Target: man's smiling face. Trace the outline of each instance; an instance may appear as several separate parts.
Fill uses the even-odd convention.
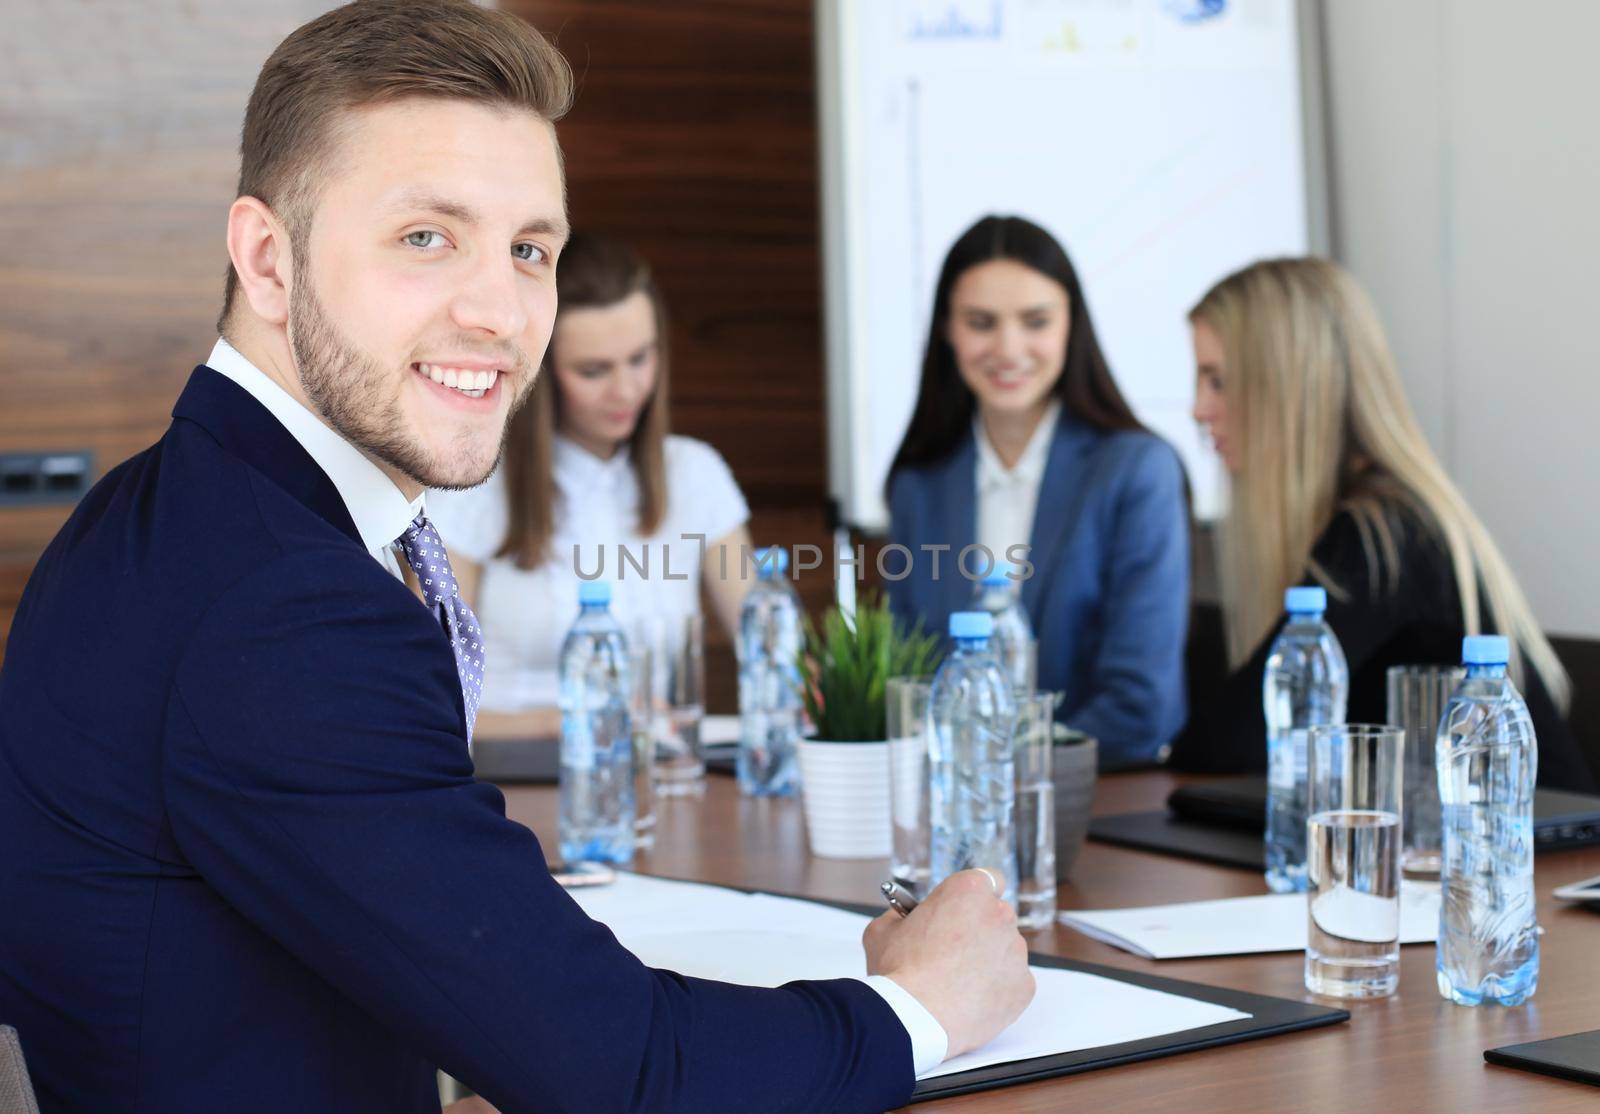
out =
[[[479,484],[496,465],[508,416],[532,387],[556,314],[555,264],[567,234],[562,173],[552,125],[533,113],[453,100],[412,98],[352,111],[338,127],[337,150],[306,228],[298,229],[287,331],[304,394],[335,429],[389,472],[430,487],[461,487]]]

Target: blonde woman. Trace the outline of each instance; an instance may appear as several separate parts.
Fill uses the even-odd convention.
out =
[[[501,465],[485,484],[468,491],[430,493],[429,509],[445,540],[462,594],[474,608],[484,631],[486,666],[477,735],[547,735],[559,729],[557,661],[563,636],[577,612],[578,570],[613,581],[612,611],[626,629],[681,630],[687,617],[700,611],[702,586],[724,628],[734,632],[748,578],[741,574],[741,554],[749,545],[747,504],[722,456],[704,442],[669,433],[665,303],[646,263],[628,247],[605,237],[576,231],[561,254],[557,276],[559,309],[546,359],[527,405],[510,420]],[[623,568],[620,547],[649,570],[642,576],[636,563]]]
[[[1220,281],[1190,311],[1197,370],[1195,419],[1206,429],[1231,478],[1230,508],[1219,530],[1228,677],[1218,685],[1194,685],[1191,722],[1174,745],[1171,762],[1181,768],[1222,771],[1264,769],[1265,745],[1261,692],[1267,650],[1279,627],[1285,587],[1320,583],[1329,593],[1328,620],[1345,650],[1351,669],[1350,722],[1383,722],[1386,716],[1385,670],[1393,664],[1457,662],[1463,634],[1498,630],[1513,640],[1513,675],[1528,700],[1539,738],[1539,784],[1592,790],[1595,780],[1562,718],[1570,683],[1503,556],[1430,450],[1407,402],[1375,309],[1350,274],[1327,260],[1309,258],[1261,261]]]

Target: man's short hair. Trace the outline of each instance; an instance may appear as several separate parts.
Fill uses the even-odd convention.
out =
[[[340,125],[349,110],[408,97],[459,99],[497,107],[528,110],[553,123],[570,110],[574,90],[570,67],[558,50],[529,24],[509,13],[481,8],[466,0],[357,0],[314,19],[290,34],[269,57],[258,76],[243,121],[238,195],[262,199],[289,226],[291,237],[303,244],[320,183],[329,176],[338,144]],[[218,330],[223,332],[239,281],[230,263]]]

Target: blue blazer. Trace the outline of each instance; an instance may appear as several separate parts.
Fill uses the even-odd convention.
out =
[[[1037,639],[1039,689],[1063,692],[1060,720],[1099,739],[1102,768],[1151,763],[1182,726],[1186,715],[1183,664],[1189,597],[1188,517],[1182,467],[1171,447],[1154,435],[1136,431],[1105,432],[1089,426],[1062,410],[1047,457],[1030,541],[1033,575],[1023,583],[1021,598]],[[969,607],[975,586],[955,569],[956,554],[976,540],[976,445],[971,432],[943,462],[898,471],[890,481],[891,540],[913,550],[912,575],[887,587],[896,615],[943,633],[951,613]],[[935,581],[931,561],[918,545],[950,545]]]
[[[862,981],[800,982],[775,990],[735,987],[647,969],[553,883],[534,834],[505,817],[501,793],[473,779],[456,668],[438,620],[365,551],[334,485],[269,413],[237,385],[204,366],[195,370],[161,442],[115,469],[90,492],[40,560],[19,606],[0,678],[0,1020],[16,1026],[45,1112],[437,1114],[436,1064],[507,1112],[884,1110],[904,1103],[913,1087],[910,1041],[890,1007]]]

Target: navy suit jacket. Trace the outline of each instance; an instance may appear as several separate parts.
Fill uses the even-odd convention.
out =
[[[1108,432],[1086,425],[1063,408],[1046,459],[1030,541],[1033,575],[1022,584],[1021,599],[1037,639],[1039,689],[1064,693],[1059,719],[1099,739],[1101,766],[1108,768],[1153,762],[1182,725],[1186,714],[1183,662],[1189,600],[1188,516],[1182,468],[1174,451],[1157,436],[1137,431]],[[955,567],[960,549],[976,542],[976,444],[970,431],[949,457],[936,463],[897,471],[890,481],[891,540],[912,549],[911,575],[887,587],[896,615],[942,633],[952,612],[969,608],[975,588]],[[935,580],[931,557],[917,548],[923,545],[948,545]]]
[[[364,549],[334,485],[284,428],[242,388],[206,367],[196,369],[160,443],[116,468],[88,494],[39,562],[17,611],[0,682],[0,1019],[17,1027],[45,1111],[396,1114],[437,1110],[436,1063],[507,1112],[873,1111],[902,1104],[913,1086],[909,1037],[889,1006],[862,981],[803,982],[772,990],[728,986],[646,968],[552,882],[534,834],[505,817],[501,793],[473,778],[456,667],[438,620]]]

